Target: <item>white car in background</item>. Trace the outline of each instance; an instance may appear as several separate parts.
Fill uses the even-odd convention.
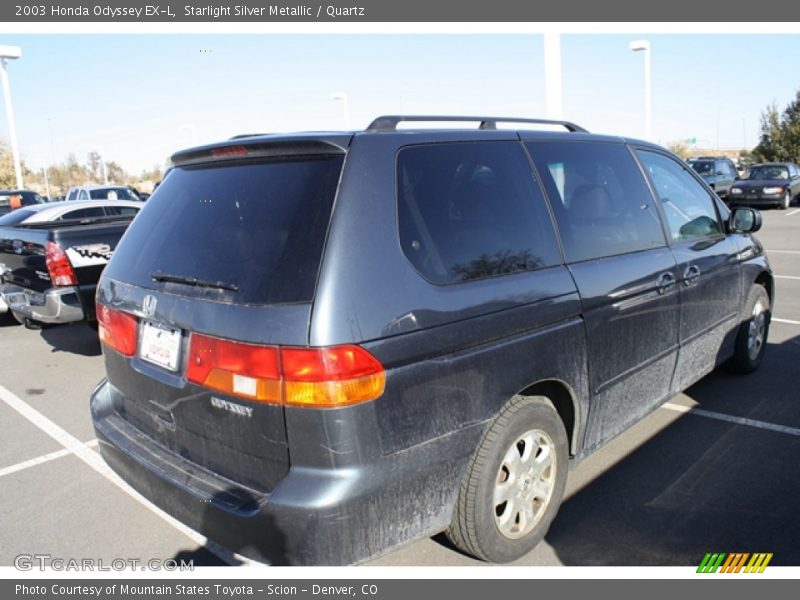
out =
[[[124,200],[137,201],[141,200],[134,191],[127,186],[121,185],[85,185],[71,188],[66,197],[66,201],[93,200]]]
[[[0,226],[14,226],[59,221],[93,221],[97,219],[120,217],[134,217],[144,205],[142,201],[119,200],[85,200],[66,203],[50,203],[25,206],[0,217]]]

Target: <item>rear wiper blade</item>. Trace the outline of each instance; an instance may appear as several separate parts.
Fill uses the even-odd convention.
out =
[[[233,291],[235,292],[239,290],[239,286],[234,284],[228,283],[221,281],[211,281],[189,276],[174,275],[160,272],[154,272],[149,275],[154,281],[165,282],[179,283],[193,286]]]

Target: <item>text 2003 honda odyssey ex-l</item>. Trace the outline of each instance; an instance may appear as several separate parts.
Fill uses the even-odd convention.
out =
[[[773,278],[760,244],[748,234],[760,228],[760,214],[747,207],[730,212],[690,167],[662,148],[639,141],[593,135],[566,121],[563,132],[496,129],[497,118],[478,118],[478,129],[397,129],[402,117],[381,117],[364,132],[250,136],[176,153],[173,168],[122,239],[98,287],[97,310],[107,375],[90,400],[103,458],[147,498],[207,536],[245,555],[275,564],[337,564],[358,562],[413,539],[444,531],[456,546],[487,561],[511,561],[540,542],[558,510],[570,462],[579,460],[723,362],[740,373],[756,369],[764,355],[773,295]],[[424,117],[412,120],[468,120],[475,118]]]

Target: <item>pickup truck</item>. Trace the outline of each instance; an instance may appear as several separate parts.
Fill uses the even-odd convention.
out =
[[[0,227],[0,313],[11,312],[19,322],[30,328],[39,328],[43,324],[56,324],[95,320],[95,290],[102,271],[132,219],[128,217],[104,217],[90,220],[35,223]]]

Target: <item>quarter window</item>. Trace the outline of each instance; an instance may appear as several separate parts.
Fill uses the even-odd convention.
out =
[[[640,150],[638,154],[644,167],[649,173],[654,185],[656,193],[666,217],[671,236],[674,241],[689,240],[718,235],[723,232],[712,198],[682,164],[664,155],[649,151]]]
[[[657,209],[641,172],[627,148],[620,143],[550,142],[531,142],[526,145],[544,181],[558,225],[568,262],[576,262],[666,246],[666,242]]]
[[[560,263],[560,253],[544,199],[532,175],[531,166],[518,142],[496,142],[435,144],[408,147],[400,151],[397,164],[398,214],[401,246],[405,254],[420,274],[433,283],[446,284],[486,278],[531,270]]]

